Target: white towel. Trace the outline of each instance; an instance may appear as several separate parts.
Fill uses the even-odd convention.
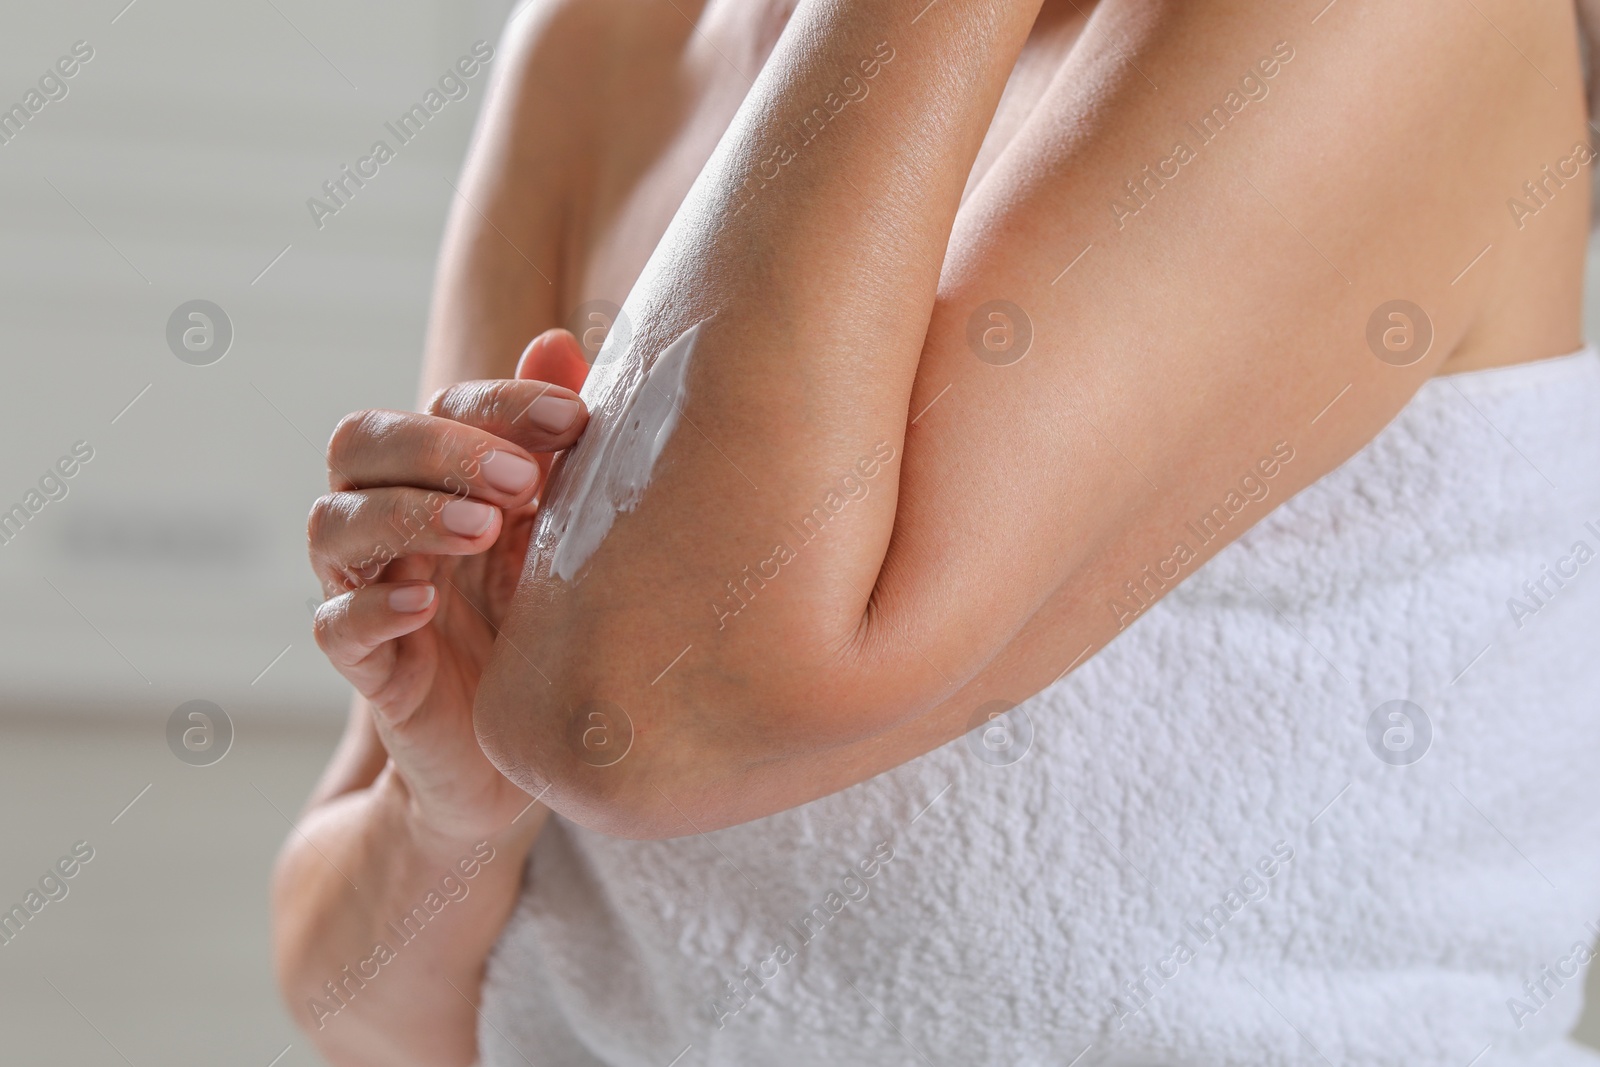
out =
[[[1014,764],[995,729],[960,739],[877,778],[792,811],[703,836],[651,843],[611,839],[553,819],[531,856],[524,896],[490,960],[480,1037],[483,1067],[1063,1065],[1596,1065],[1600,1057],[1570,1042],[1600,899],[1600,358],[1588,351],[1560,359],[1433,380],[1360,454],[1270,514],[1073,674],[1010,713],[1014,756],[1030,722],[1032,745]],[[1411,700],[1410,727],[1382,706]],[[1578,564],[1576,542],[1598,555]]]

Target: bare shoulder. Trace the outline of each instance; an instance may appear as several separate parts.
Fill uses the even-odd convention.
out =
[[[1584,255],[1589,227],[1588,171],[1596,156],[1590,148],[1576,12],[1572,3],[1525,4],[1514,0],[1478,0],[1464,4],[1358,3],[1324,0],[1279,5],[1248,1],[1227,7],[1248,17],[1207,17],[1220,42],[1255,41],[1264,61],[1240,69],[1229,84],[1195,98],[1202,115],[1185,117],[1202,153],[1264,96],[1276,92],[1277,122],[1238,163],[1255,171],[1252,198],[1271,200],[1303,228],[1311,224],[1282,200],[1302,191],[1329,244],[1348,253],[1339,266],[1360,286],[1364,278],[1392,286],[1447,271],[1461,323],[1452,348],[1433,368],[1439,374],[1563,353],[1577,347]],[[1173,32],[1207,32],[1190,5],[1162,3]],[[1270,20],[1274,49],[1294,58],[1277,64],[1261,34]]]
[[[560,105],[560,118],[572,119],[596,115],[596,110],[617,87],[641,84],[634,71],[641,63],[645,69],[636,73],[646,77],[664,61],[675,59],[696,27],[695,17],[705,0],[531,0],[516,10],[507,23],[501,41],[515,68],[524,74],[529,85],[541,87],[547,94],[546,102]]]
[[[499,70],[507,112],[502,117],[523,126],[537,123],[545,133],[574,130],[597,117],[595,86],[618,47],[616,27],[621,8],[639,5],[620,0],[533,0],[518,7],[504,26],[499,45],[503,60]]]
[[[513,156],[517,173],[536,176],[520,186],[559,208],[559,244],[550,273],[560,279],[563,318],[592,300],[620,305],[743,101],[785,25],[782,7],[742,0],[535,0],[506,30],[508,107],[484,125],[489,136],[500,138]]]
[[[1226,253],[1248,274],[1281,234],[1290,260],[1297,246],[1338,285],[1332,291],[1309,289],[1283,301],[1285,329],[1304,330],[1309,306],[1337,306],[1341,287],[1367,307],[1368,291],[1434,292],[1429,305],[1451,323],[1422,372],[1439,373],[1562,353],[1576,348],[1588,219],[1587,174],[1592,163],[1575,13],[1572,3],[1525,4],[1512,0],[1420,5],[1399,0],[1247,0],[1198,6],[1175,0],[1102,0],[1083,39],[1068,57],[1028,137],[1035,157],[1052,160],[1051,179],[1088,197],[1093,209],[1058,211],[1098,252],[1119,251],[1132,269],[1155,257],[1171,261],[1179,243],[1200,232],[1251,236],[1249,241],[1212,243],[1196,256],[1216,267]],[[998,167],[998,204],[1033,180],[1024,168]],[[1249,291],[1285,296],[1286,276],[1268,270]]]
[[[491,83],[466,161],[442,256],[428,346],[432,370],[426,375],[424,395],[469,373],[479,377],[505,377],[528,339],[561,322],[572,306],[565,296],[574,286],[573,251],[586,243],[572,221],[583,216],[593,188],[606,186],[616,147],[638,143],[616,124],[620,106],[651,48],[639,40],[668,17],[683,22],[670,3],[647,0],[528,0],[511,15],[494,45]]]

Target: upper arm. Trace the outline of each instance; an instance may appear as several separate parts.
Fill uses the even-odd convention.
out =
[[[1078,605],[1034,640],[1042,662],[1026,679],[1042,686],[1086,645],[1099,647],[1141,610],[1125,586],[1148,565],[1185,556],[1170,587],[1292,493],[1327,473],[1368,442],[1475,329],[1502,271],[1518,259],[1505,197],[1583,137],[1569,40],[1521,26],[1526,59],[1470,8],[1391,4],[1364,14],[1334,8],[1313,25],[1318,5],[1107,4],[1032,120],[958,217],[910,410],[938,401],[908,430],[896,526],[876,593],[877,648],[890,645],[909,676],[930,676],[925,657],[956,681],[973,677],[1046,605],[1069,597]],[[968,343],[974,311],[990,300],[1009,300],[1031,321],[1032,351],[1014,366],[989,366]],[[1398,298],[1423,308],[1434,336],[1427,354],[1406,367],[1376,358],[1368,327],[1380,307]],[[1186,527],[1233,494],[1225,535],[1203,544]],[[1461,277],[1462,268],[1490,243],[1502,254]],[[1234,512],[1246,476],[1266,495]],[[1565,92],[1548,85],[1534,63],[1565,78]],[[1492,13],[1517,31],[1515,12],[1504,4]],[[921,692],[938,699],[941,681],[929,677]]]
[[[584,84],[603,29],[590,5],[569,0],[537,0],[520,8],[503,32],[487,62],[485,97],[462,172],[452,183],[450,209],[435,280],[420,392],[422,399],[457,381],[512,377],[518,357],[531,339],[560,321],[561,238],[569,181],[581,133],[592,122],[593,95]]]
[[[500,651],[478,707],[492,755],[523,780],[583,794],[566,813],[618,830],[657,833],[740,821],[805,801],[908,759],[962,732],[970,708],[993,695],[1022,700],[1127,624],[1130,580],[1155,599],[1280,502],[1354,454],[1477,327],[1501,261],[1455,279],[1486,243],[1508,241],[1505,196],[1540,165],[1571,150],[1577,89],[1569,39],[1504,4],[1486,5],[1524,39],[1519,53],[1473,10],[1387,3],[1380,12],[1253,1],[1222,5],[1107,0],[1039,108],[956,215],[914,366],[895,402],[892,359],[863,345],[853,383],[801,345],[770,384],[800,414],[790,417],[731,369],[689,401],[706,466],[676,461],[578,593],[531,572],[511,637],[519,656]],[[560,735],[596,700],[631,720],[631,762],[597,776],[577,761],[507,741],[534,704]],[[1366,340],[1374,310],[1398,298],[1424,308],[1434,336],[1427,356],[1404,368],[1377,359]],[[987,302],[1007,301],[1031,323],[1031,349],[1008,367],[979,358]],[[859,326],[813,310],[793,333],[811,338]],[[1229,518],[1204,545],[1185,528],[1217,505]],[[784,315],[812,279],[800,273],[768,305]],[[672,810],[638,813],[664,781],[675,786]],[[884,447],[897,458],[870,477],[854,461]],[[849,211],[895,213],[872,186]],[[748,331],[754,301],[726,329]],[[549,653],[540,676],[517,662]],[[786,446],[810,465],[767,458]],[[1147,565],[1165,567],[1165,581],[1142,582]],[[1551,89],[1539,67],[1557,72],[1568,89]],[[1213,137],[1194,130],[1216,108]],[[603,809],[611,802],[634,809],[613,820]]]

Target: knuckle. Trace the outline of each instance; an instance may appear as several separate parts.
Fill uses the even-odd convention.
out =
[[[481,402],[484,418],[493,425],[509,424],[519,413],[518,404],[522,402],[522,391],[519,387],[519,383],[506,381],[496,381],[486,386]]]
[[[431,473],[453,469],[456,456],[462,447],[462,435],[453,429],[441,428],[429,434],[420,457],[425,469]]]
[[[370,453],[392,435],[404,416],[391,411],[371,409],[351,413],[340,420],[330,438],[327,457],[329,485],[336,490],[352,490],[360,487],[348,472],[360,469],[364,455]]]
[[[338,509],[336,495],[325,494],[314,501],[308,515],[307,524],[307,539],[314,551],[323,546],[331,535]]]
[[[459,383],[442,390],[430,402],[429,413],[468,425],[491,426],[503,421],[508,413],[513,415],[518,383],[498,380]]]
[[[387,506],[387,520],[390,527],[406,543],[426,534],[431,527],[433,518],[437,510],[433,505],[433,498],[436,494],[411,491],[394,493]]]
[[[341,597],[324,602],[318,609],[313,619],[312,629],[315,642],[325,654],[331,654],[337,644],[338,623],[345,613],[344,605],[340,602],[346,599]]]
[[[332,641],[331,630],[331,622],[327,621],[326,612],[320,610],[313,621],[312,629],[314,641],[323,653],[329,653]]]
[[[450,411],[454,409],[454,401],[461,387],[457,385],[452,385],[438,390],[433,394],[425,408],[427,414],[438,416],[447,417]]]
[[[330,468],[330,476],[337,476],[337,467],[357,450],[365,439],[372,435],[377,412],[364,410],[350,413],[341,418],[330,436],[326,452]]]

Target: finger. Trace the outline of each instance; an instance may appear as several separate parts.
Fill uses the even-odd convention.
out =
[[[458,383],[436,394],[428,406],[427,413],[479,428],[520,446],[530,453],[547,453],[567,448],[579,437],[586,423],[587,412],[582,401],[573,390],[546,381],[522,379],[501,379]]]
[[[393,487],[326,494],[315,502],[309,515],[307,533],[310,559],[320,579],[346,589],[375,582],[389,562],[418,554],[465,555],[478,554],[493,545],[502,527],[502,510],[487,503],[409,487]]]
[[[572,333],[564,329],[556,328],[541,334],[530,343],[519,360],[514,378],[526,380],[541,380],[573,390],[581,390],[590,369],[582,345]]]
[[[589,370],[585,349],[571,332],[559,328],[546,331],[531,341],[520,358],[514,374],[515,379],[545,381],[574,390],[580,390],[585,381]],[[545,453],[536,457],[541,473],[541,481],[548,477],[555,454]]]
[[[502,507],[518,506],[531,500],[540,480],[534,456],[520,446],[483,429],[446,418],[406,412],[371,410],[347,415],[336,428],[328,446],[329,486],[336,491],[398,486],[408,486],[479,498]]]
[[[313,629],[316,642],[333,665],[364,694],[378,690],[392,674],[395,652],[391,642],[424,626],[437,612],[436,588],[427,582],[374,584],[324,601],[316,613]]]

